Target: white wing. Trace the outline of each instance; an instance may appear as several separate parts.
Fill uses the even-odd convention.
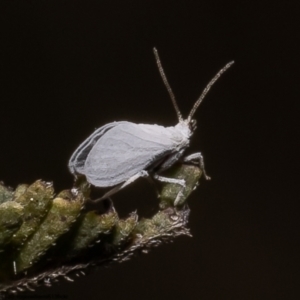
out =
[[[168,155],[177,152],[181,149],[186,147],[188,143],[188,139],[179,131],[172,127],[165,127],[156,125],[136,124],[128,122],[121,122],[114,125],[100,137],[87,155],[84,166],[80,169],[90,183],[99,187],[106,187],[113,186],[125,181],[142,170],[145,170]]]
[[[86,158],[90,151],[94,146],[100,137],[104,135],[108,130],[118,125],[124,123],[122,122],[113,122],[105,125],[99,128],[95,131],[82,143],[79,146],[74,152],[71,157],[68,164],[70,172],[74,174],[75,173],[83,174],[84,170],[84,166]]]

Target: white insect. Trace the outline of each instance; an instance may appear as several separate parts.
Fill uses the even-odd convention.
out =
[[[109,123],[99,128],[86,139],[74,152],[69,161],[69,168],[72,173],[85,175],[88,182],[97,187],[114,187],[98,200],[105,199],[141,177],[146,177],[151,176],[159,181],[178,184],[182,187],[175,200],[174,205],[179,204],[185,185],[185,181],[181,179],[174,179],[161,176],[159,173],[170,167],[183,156],[184,151],[189,147],[190,139],[196,127],[196,121],[192,118],[198,107],[212,86],[217,80],[233,63],[233,61],[229,63],[216,74],[203,91],[199,98],[195,103],[187,119],[183,119],[179,109],[172,90],[168,82],[160,61],[157,50],[154,47],[154,53],[160,74],[171,98],[174,107],[176,111],[179,122],[176,126],[166,127],[157,125],[137,124],[125,121]],[[184,163],[197,160],[201,168],[206,179],[210,179],[205,172],[204,163],[202,154],[199,152],[183,158]]]

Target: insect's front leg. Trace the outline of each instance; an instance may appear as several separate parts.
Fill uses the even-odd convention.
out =
[[[211,178],[206,173],[205,169],[204,160],[202,155],[201,152],[198,152],[187,156],[183,158],[183,162],[185,162],[189,163],[195,161],[197,161],[199,163],[200,169],[201,169],[206,180],[210,180]]]

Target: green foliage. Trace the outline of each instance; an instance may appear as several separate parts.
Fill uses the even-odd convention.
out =
[[[89,199],[90,189],[84,178],[79,178],[76,183],[76,188],[65,190],[54,196],[53,185],[39,180],[28,186],[23,184],[18,186],[14,192],[0,183],[0,292],[14,292],[32,288],[42,284],[48,285],[57,278],[64,277],[68,279],[68,275],[96,266],[101,266],[116,261],[120,262],[130,259],[135,253],[146,252],[153,247],[181,235],[189,235],[189,231],[186,225],[188,220],[189,210],[186,204],[187,198],[197,185],[202,172],[198,167],[189,165],[176,165],[169,173],[169,177],[186,179],[186,187],[175,207],[174,202],[179,190],[178,185],[166,183],[162,185],[160,200],[160,209],[151,219],[139,218],[135,211],[125,219],[120,219],[112,204],[103,214],[96,210],[86,210],[86,203]]]

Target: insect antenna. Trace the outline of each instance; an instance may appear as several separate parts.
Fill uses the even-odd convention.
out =
[[[178,107],[178,105],[176,101],[175,96],[171,88],[164,71],[159,57],[158,52],[156,48],[153,48],[153,50],[158,68],[159,70],[159,72],[170,96],[171,100],[176,111],[179,122],[184,120],[183,119],[181,113]]]
[[[198,99],[195,103],[187,119],[188,123],[190,122],[194,114],[201,103],[209,91],[210,89],[214,84],[221,76],[221,75],[231,67],[234,62],[235,61],[231,61],[222,68],[212,79],[207,85]]]

